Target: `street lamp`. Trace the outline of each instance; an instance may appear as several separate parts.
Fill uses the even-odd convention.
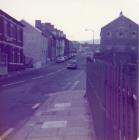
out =
[[[93,45],[94,43],[94,30],[92,29],[85,29],[85,31],[89,31],[93,33]]]

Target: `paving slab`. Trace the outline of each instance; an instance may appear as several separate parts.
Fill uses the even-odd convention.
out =
[[[63,136],[70,136],[68,135],[72,136],[70,135],[75,136],[87,136],[92,135],[92,133],[90,129],[82,127],[67,127],[66,129],[64,128],[60,128],[59,133],[58,131],[58,135]]]
[[[63,139],[66,140],[92,140],[92,136],[67,136]]]
[[[32,133],[31,131],[27,138],[34,138],[47,137],[53,137],[58,136],[58,130],[59,132],[58,128],[51,128],[47,129],[39,128],[34,128],[32,131]]]

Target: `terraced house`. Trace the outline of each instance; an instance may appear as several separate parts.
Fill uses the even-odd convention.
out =
[[[23,33],[24,39],[24,47],[23,51],[25,56],[25,60],[26,66],[29,64],[33,65],[31,66],[35,68],[40,68],[46,65],[48,57],[48,40],[47,38],[42,31],[41,31],[30,24],[26,21],[25,20],[21,20],[21,23],[25,26],[24,29],[24,35]]]
[[[11,16],[4,12],[5,11],[0,10],[0,59],[0,72],[3,74],[9,71],[16,71],[24,68],[24,63],[23,46],[23,30],[24,26],[18,21]]]

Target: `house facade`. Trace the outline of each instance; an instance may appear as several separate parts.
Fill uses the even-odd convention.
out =
[[[66,37],[62,31],[56,29],[55,31],[56,33],[56,41],[57,39],[56,50],[57,50],[56,53],[56,57],[63,56],[64,56],[65,44],[65,39]]]
[[[70,41],[69,40],[65,38],[64,41],[65,45],[64,50],[64,56],[70,57],[71,50],[70,49]]]
[[[139,26],[135,22],[124,16],[122,12],[121,12],[119,17],[105,26],[101,28],[101,34],[100,32],[101,40],[101,50],[103,51],[107,50],[120,51],[127,51],[131,53],[134,58],[133,57],[134,61],[136,59],[137,61],[138,51],[138,41],[139,34],[138,36],[139,30]]]
[[[11,16],[4,12],[5,11],[0,10],[0,55],[2,63],[6,66],[5,69],[7,69],[8,73],[10,71],[15,71],[19,70],[24,69],[24,63],[23,46],[23,28],[24,28],[23,24],[18,21]],[[2,69],[2,64],[1,67]]]
[[[71,44],[66,42],[70,40],[68,40],[66,39],[66,35],[62,32],[64,31],[59,30],[56,28],[50,23],[42,23],[41,20],[36,20],[35,25],[35,27],[41,30],[44,34],[48,36],[49,43],[48,44],[48,55],[50,60],[53,61],[58,57],[60,56],[64,56],[66,54],[68,57],[69,53],[68,55],[67,52],[68,52],[70,52],[66,50],[69,47],[65,45]],[[66,52],[65,54],[65,50],[66,51]]]
[[[41,20],[36,20],[35,23],[35,27],[40,30],[47,36],[48,40],[48,57],[50,61],[54,61],[56,58],[56,42],[57,44],[56,40],[56,36],[51,32],[54,30],[54,26],[53,25],[49,23],[50,24],[46,23],[41,23]]]
[[[24,52],[26,63],[27,64],[25,65],[32,64],[34,68],[40,68],[45,65],[46,65],[48,57],[48,38],[38,29],[34,27],[24,20],[22,20],[21,23],[25,26],[24,29]]]

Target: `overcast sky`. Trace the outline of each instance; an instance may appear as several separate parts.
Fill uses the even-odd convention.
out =
[[[56,26],[59,29],[63,30],[69,39],[76,40],[89,40],[93,38],[92,32],[86,31],[84,30],[87,29],[93,29],[95,33],[95,38],[99,38],[100,30],[100,28],[119,16],[120,11],[122,10],[124,15],[135,21],[135,22],[139,24],[139,0],[0,0],[0,8],[18,20],[24,19],[33,25],[34,25],[34,23],[35,19],[39,19],[43,21],[44,22],[50,22]]]

